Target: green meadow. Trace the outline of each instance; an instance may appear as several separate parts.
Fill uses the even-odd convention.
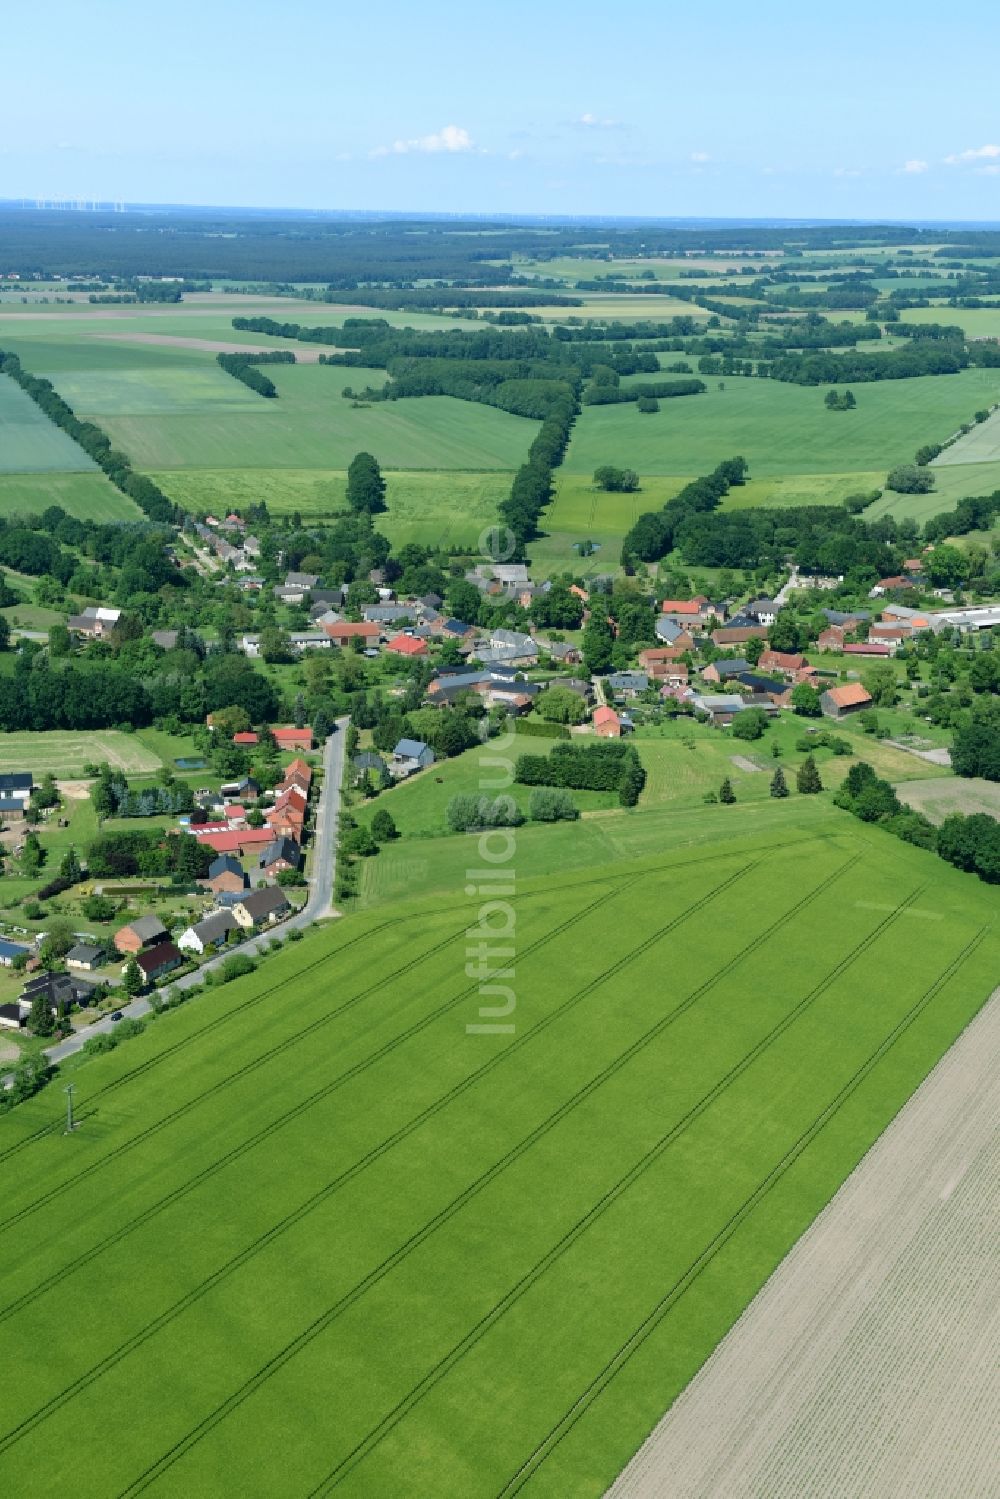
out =
[[[71,1479],[76,1495],[371,1494],[444,1495],[596,1499],[995,984],[998,952],[989,890],[921,852],[804,797],[790,806],[715,808],[700,837],[686,814],[649,813],[646,832],[614,863],[596,838],[600,815],[578,828],[519,829],[515,845],[513,994],[481,995],[466,952],[481,900],[462,893],[477,847],[452,864],[446,900],[413,869],[407,895],[312,934],[250,976],[150,1024],[142,1037],[73,1070],[79,1130],[62,1134],[62,1095],[47,1091],[0,1121],[6,1187],[0,1212],[0,1354],[8,1378],[0,1431],[0,1483],[7,1494],[54,1493]]]
[[[122,493],[97,469],[84,473],[53,471],[30,473],[0,473],[0,517],[42,513],[48,506],[57,505],[71,515],[100,522],[109,522],[141,519],[141,512],[134,502]]]
[[[8,376],[0,375],[0,469],[3,473],[86,472],[97,471],[95,464],[71,438],[47,418],[25,392]]]

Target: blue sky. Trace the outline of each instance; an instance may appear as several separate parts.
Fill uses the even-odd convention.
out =
[[[924,0],[851,0],[820,7],[803,0],[712,0],[698,7],[664,0],[631,0],[631,4],[510,0],[494,7],[441,0],[349,6],[313,0],[179,0],[160,8],[100,0],[88,7],[52,0],[42,11],[10,6],[3,28],[5,118],[0,143],[0,198],[43,197],[379,210],[636,215],[789,216],[1000,220],[1000,93],[996,81],[1000,16],[995,0],[967,0],[953,10]]]

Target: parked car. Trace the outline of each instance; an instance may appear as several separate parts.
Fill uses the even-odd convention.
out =
[[[110,1019],[113,1023],[121,1021],[124,1017],[122,1010],[117,1010],[111,1013]]]

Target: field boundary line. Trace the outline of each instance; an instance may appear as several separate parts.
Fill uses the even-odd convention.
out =
[[[983,941],[990,927],[982,927],[958,954],[835,1095],[697,1257],[636,1328],[519,1469],[497,1493],[496,1499],[503,1499],[520,1491],[568,1432],[636,1352],[760,1202],[816,1138],[844,1104]]]
[[[664,1017],[652,1028],[558,1109],[477,1180],[469,1185],[452,1203],[447,1205],[381,1265],[371,1271],[295,1339],[292,1344],[283,1349],[225,1402],[207,1417],[179,1445],[184,1449],[162,1455],[158,1471],[164,1471],[237,1407],[275,1372],[318,1336],[344,1311],[375,1285],[442,1223],[446,1221],[491,1180],[563,1118],[647,1044],[685,1011],[751,951],[756,947],[760,939],[756,936],[739,954]],[[829,888],[830,884],[848,870],[860,858],[860,854],[848,860],[831,877],[826,879],[772,925],[775,929],[793,917],[802,908]],[[673,928],[667,927],[657,932],[625,958],[617,961],[612,970],[590,982],[586,989],[590,990],[650,948]],[[755,868],[760,861],[755,862],[735,875],[725,884],[730,884]],[[879,928],[894,920],[902,907],[879,923]],[[721,888],[695,904],[699,908],[720,892]],[[696,911],[694,907],[674,923],[674,927]],[[679,1122],[677,1134],[687,1127],[688,1120]],[[585,996],[582,992],[566,1003],[576,1002]],[[861,949],[855,949],[847,961],[853,961]],[[122,1493],[141,1492],[133,1486]],[[509,1049],[496,1060],[509,1054]],[[876,934],[872,933],[868,940],[872,940]]]
[[[504,1060],[514,1047],[508,1047],[432,1103],[319,1190],[310,1198],[247,1246],[145,1327],[84,1374],[0,1439],[0,1454],[65,1403],[144,1342],[271,1242],[290,1228],[388,1151],[478,1082]],[[340,1085],[341,1079],[336,1079],[291,1111],[278,1122],[260,1131],[248,1142],[243,1142],[196,1179],[187,1183],[107,1240],[63,1270],[54,1274],[1,1311],[0,1320],[4,1320],[61,1280],[79,1264],[87,1263],[132,1231],[154,1217],[161,1207],[168,1206],[230,1162],[231,1158],[262,1142],[280,1125],[303,1112]],[[660,929],[638,948],[616,961],[615,970],[623,967],[667,934],[750,870],[754,866],[739,870],[726,881],[688,908],[664,928]],[[523,1036],[515,1045],[524,1044],[534,1037],[540,1027],[545,1028],[573,1004],[582,999],[607,977],[606,972],[590,981],[584,990],[570,997],[560,1009]],[[490,1169],[493,1174],[510,1162],[505,1158]],[[466,1192],[472,1195],[484,1182],[471,1183]],[[556,1122],[550,1119],[542,1124]]]

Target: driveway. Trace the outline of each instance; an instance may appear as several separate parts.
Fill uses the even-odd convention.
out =
[[[324,780],[317,807],[313,846],[313,867],[308,898],[302,909],[275,928],[269,929],[235,946],[231,946],[193,972],[180,976],[169,987],[182,990],[192,988],[201,982],[204,971],[218,968],[235,952],[252,956],[268,945],[275,935],[285,934],[290,928],[305,928],[318,919],[333,914],[332,899],[340,816],[340,794],[344,770],[346,734],[349,718],[337,719],[336,731],[329,736],[324,753]],[[111,1031],[115,1024],[107,1016],[45,1051],[50,1062],[56,1064],[80,1050],[88,1037]],[[123,1015],[139,1018],[149,1013],[152,1008],[147,997],[139,997],[120,1007]]]

